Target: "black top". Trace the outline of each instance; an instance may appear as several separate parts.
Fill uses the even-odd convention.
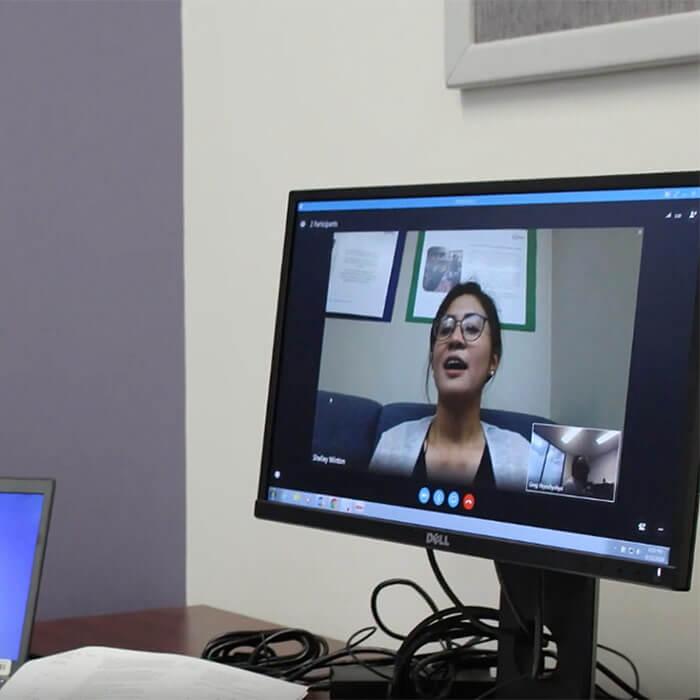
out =
[[[495,488],[495,479],[488,445],[485,442],[483,453],[473,481],[469,484],[463,484],[463,485],[481,489]],[[425,441],[422,446],[413,471],[414,478],[424,482],[428,480],[427,469],[425,457]],[[449,481],[449,477],[444,480]]]

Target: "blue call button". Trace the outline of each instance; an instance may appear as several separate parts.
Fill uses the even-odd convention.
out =
[[[418,499],[420,503],[425,505],[429,502],[431,494],[429,489],[426,486],[420,489],[418,495]]]

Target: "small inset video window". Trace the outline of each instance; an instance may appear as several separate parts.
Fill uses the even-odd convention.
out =
[[[619,473],[619,463],[622,431],[534,423],[529,455],[527,491],[534,492],[615,502]]]

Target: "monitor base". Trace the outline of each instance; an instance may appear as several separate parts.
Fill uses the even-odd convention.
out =
[[[406,700],[421,697],[416,694],[404,694],[400,696],[389,696],[389,681],[385,680],[363,667],[359,666],[341,666],[333,668],[330,690],[330,700],[369,700],[395,698]],[[492,689],[495,685],[494,680],[486,668],[459,671],[453,689],[452,697],[459,698],[476,698]],[[393,666],[389,665],[381,670],[390,677],[393,673]]]

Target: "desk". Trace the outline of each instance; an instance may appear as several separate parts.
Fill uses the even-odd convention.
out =
[[[273,628],[279,625],[202,605],[63,619],[35,623],[31,647],[32,653],[43,656],[85,646],[110,646],[145,651],[176,653],[199,657],[207,641],[214,637],[232,630]]]
[[[199,657],[207,641],[214,637],[233,630],[250,630],[280,627],[272,623],[203,605],[63,619],[35,623],[31,646],[32,653],[43,656],[86,646],[107,646],[154,652],[176,653]],[[328,693],[312,693],[308,697],[316,699],[327,698]],[[330,649],[338,649],[343,645],[329,639]]]

